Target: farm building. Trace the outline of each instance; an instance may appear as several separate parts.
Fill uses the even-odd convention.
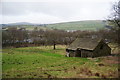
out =
[[[72,41],[74,42],[70,44],[66,50],[66,53],[67,57],[94,57],[107,56],[111,54],[111,48],[105,43],[103,39],[97,39],[93,38],[95,39],[87,38],[78,38],[74,41]]]

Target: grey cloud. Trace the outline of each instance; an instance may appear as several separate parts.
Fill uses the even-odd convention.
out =
[[[20,20],[24,20],[24,18],[28,15],[32,13],[32,18],[37,18],[41,16],[43,15],[50,16],[55,18],[56,17],[63,20],[63,21],[74,20],[78,20],[95,19],[103,19],[103,16],[106,16],[109,12],[108,10],[110,6],[108,2],[99,2],[101,3],[96,2],[98,3],[94,2],[96,3],[90,2],[82,2],[76,3],[78,2],[59,2],[61,3],[55,2],[2,2],[2,8],[1,7],[0,9],[2,9],[2,14],[3,16],[8,17],[5,19],[9,19],[7,18],[10,17],[10,20],[8,21],[12,21],[11,18],[12,17],[16,17],[16,20],[13,21]],[[46,16],[45,19],[42,17],[44,20],[45,21],[46,19],[46,23],[48,19],[49,20]],[[34,13],[37,13],[38,15],[36,15],[34,17]],[[19,19],[20,18],[17,17],[23,17]],[[58,20],[54,20],[52,21],[56,21]],[[41,15],[39,16],[39,13]],[[0,14],[1,16],[1,12]]]
[[[24,3],[12,2],[6,2],[2,3],[2,14],[5,15],[9,16],[10,15],[14,16],[17,15],[24,15],[26,13],[26,9],[27,9]]]
[[[75,5],[72,3],[44,3],[40,2],[36,3],[37,2],[30,2],[32,3],[28,2],[4,2],[2,5],[2,9],[3,15],[13,15],[11,16],[19,15],[23,15],[31,13],[29,12],[36,13],[41,13],[57,16],[66,17],[71,15],[75,15],[75,13],[77,13],[80,8],[78,7],[81,5],[77,4],[79,5]]]

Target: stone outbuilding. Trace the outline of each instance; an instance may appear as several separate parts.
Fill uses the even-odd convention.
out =
[[[72,41],[74,42],[70,44],[66,50],[66,53],[67,57],[93,57],[91,58],[95,57],[106,56],[111,55],[111,48],[107,45],[103,39],[99,39],[93,38],[95,39],[89,38],[78,38],[74,41]]]

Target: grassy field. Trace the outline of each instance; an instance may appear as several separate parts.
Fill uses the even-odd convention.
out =
[[[68,22],[63,23],[51,24],[47,25],[47,27],[51,29],[51,28],[54,29],[68,30],[92,30],[93,31],[101,29],[105,29],[104,25],[105,27],[105,23],[104,23],[100,20],[89,20],[87,21],[82,21]]]
[[[2,77],[5,78],[114,78],[118,77],[118,63],[115,61],[112,60],[114,60],[112,56],[95,58],[85,58],[65,57],[65,50],[66,46],[60,45],[58,45],[56,50],[53,50],[53,47],[51,46],[30,47],[19,48],[15,48],[3,49],[2,64],[2,71],[3,69]],[[113,61],[112,65],[111,62],[112,61]]]
[[[25,30],[32,30],[36,27],[39,29],[47,30],[52,29],[68,30],[88,30],[95,31],[101,29],[105,29],[104,25],[105,27],[105,23],[101,20],[89,20],[87,21],[80,21],[68,22],[60,23],[52,24],[48,24],[45,26],[36,26],[28,25],[16,26],[18,25],[14,26],[20,28],[22,27],[23,29],[23,27],[27,29]]]

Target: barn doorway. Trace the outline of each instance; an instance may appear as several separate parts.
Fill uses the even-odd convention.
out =
[[[77,52],[77,57],[81,57],[81,50],[78,49]]]

